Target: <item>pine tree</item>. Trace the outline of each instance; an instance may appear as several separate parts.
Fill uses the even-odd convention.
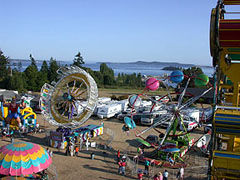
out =
[[[25,83],[25,78],[23,78],[23,73],[21,72],[14,72],[12,76],[10,78],[9,85],[9,89],[16,90],[20,92],[22,92],[26,90],[25,87],[26,81]]]
[[[49,68],[47,62],[44,60],[41,67],[40,71],[38,72],[37,85],[39,87],[39,91],[40,90],[42,86],[46,83],[49,83],[48,78]]]
[[[3,80],[8,74],[8,68],[9,62],[8,57],[5,56],[1,50],[0,48],[0,80]]]
[[[37,66],[36,61],[33,57],[31,53],[30,56],[29,55],[31,62],[31,67],[32,65],[34,69],[35,68],[37,70],[38,70]]]
[[[1,50],[0,48],[0,88],[2,88],[7,89],[8,87],[8,85],[10,77],[8,71],[9,66],[9,62],[8,57],[5,56]]]
[[[48,73],[49,69],[47,62],[44,60],[41,67],[40,71],[44,73]]]
[[[22,69],[22,64],[20,60],[17,65],[17,69],[20,73]]]
[[[40,88],[37,86],[38,70],[35,59],[33,58],[31,54],[30,55],[31,64],[26,68],[24,72],[26,79],[26,86],[27,90],[36,91]]]
[[[58,74],[57,73],[58,68],[59,70],[59,65],[58,65],[56,60],[51,57],[50,60],[48,74],[48,78],[49,82],[56,81],[57,79]]]
[[[100,71],[103,76],[103,81],[104,85],[112,85],[116,84],[115,82],[114,75],[114,71],[110,68],[108,67],[106,63],[102,63],[100,66]]]
[[[73,61],[73,65],[80,67],[82,67],[82,64],[86,64],[85,63],[83,59],[83,57],[82,57],[80,52],[78,52],[76,56],[75,54],[75,57]]]

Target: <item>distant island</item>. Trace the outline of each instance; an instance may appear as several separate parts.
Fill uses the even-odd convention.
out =
[[[183,69],[180,67],[169,66],[167,67],[162,68],[162,70],[170,71],[181,70]]]
[[[99,61],[101,62],[96,62],[96,64],[106,63],[107,64],[125,64],[146,65],[162,66],[174,65],[178,65],[176,66],[184,68],[183,67],[187,68],[190,67],[195,67],[195,66],[199,67],[212,68],[212,66],[204,65],[187,64],[183,63],[173,62],[155,61],[143,61],[127,62],[103,62]]]

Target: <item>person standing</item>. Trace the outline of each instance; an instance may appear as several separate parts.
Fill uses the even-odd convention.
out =
[[[74,154],[74,144],[71,140],[70,142],[70,156],[72,157]]]
[[[88,152],[89,142],[89,138],[87,136],[86,143],[86,149]]]
[[[150,162],[147,160],[146,159],[144,165],[145,163],[145,174],[149,175],[147,174],[149,174],[149,170]]]
[[[168,180],[168,171],[166,169],[163,174],[163,180]]]
[[[83,136],[84,135],[80,134],[80,152],[82,150],[83,142]]]
[[[153,179],[156,180],[163,180],[163,177],[161,172],[160,172],[154,176]]]
[[[120,150],[118,150],[117,153],[117,162],[121,161],[120,160]]]
[[[78,156],[79,149],[77,145],[75,147],[75,156]]]
[[[183,180],[184,178],[184,168],[182,166],[180,169],[180,180]]]
[[[143,173],[142,169],[139,169],[138,174],[138,180],[142,180],[143,178]]]
[[[126,173],[126,170],[125,172],[126,166],[126,161],[122,161],[122,173],[125,177]]]
[[[50,157],[53,157],[53,151],[51,149],[49,152]]]
[[[2,131],[2,140],[5,140],[7,134],[7,130],[4,128]]]
[[[121,159],[118,163],[119,167],[118,170],[118,174],[121,174],[122,172],[122,161]]]

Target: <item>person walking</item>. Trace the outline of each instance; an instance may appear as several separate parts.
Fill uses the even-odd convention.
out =
[[[121,159],[118,163],[119,167],[118,170],[118,174],[121,174],[122,172],[122,161]]]
[[[169,175],[167,170],[165,170],[163,174],[163,180],[168,180],[168,175]]]
[[[179,169],[179,170],[176,177],[177,177],[178,180],[183,180],[184,176],[184,168],[182,167],[180,168]]]
[[[154,176],[153,179],[156,180],[163,180],[163,177],[161,172],[160,172]]]
[[[80,152],[82,150],[83,144],[83,138],[81,133],[80,135]]]
[[[184,168],[182,166],[180,169],[180,180],[183,180],[184,178]]]
[[[143,171],[144,170],[140,169],[138,171],[138,180],[142,180],[143,178]]]
[[[149,174],[149,170],[150,162],[147,160],[146,159],[144,165],[145,163],[145,174],[148,175]]]
[[[126,174],[126,170],[125,172],[126,168],[126,161],[122,161],[122,173],[125,177]]]
[[[88,152],[89,142],[89,138],[87,136],[86,141],[86,149]]]
[[[120,174],[125,175],[126,162],[125,162],[121,160],[118,162],[119,167],[118,172]]]
[[[78,156],[79,149],[78,146],[75,146],[75,156]]]
[[[121,161],[120,160],[120,150],[118,150],[117,153],[117,162]]]

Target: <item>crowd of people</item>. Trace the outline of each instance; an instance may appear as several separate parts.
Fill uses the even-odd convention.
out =
[[[142,180],[144,176],[147,176],[148,178],[152,177],[150,175],[150,167],[153,162],[154,161],[147,160],[147,158],[144,162],[144,169],[140,169],[140,167],[137,172],[137,178],[140,180]],[[126,175],[126,156],[124,155],[121,157],[120,151],[118,149],[117,154],[118,172],[119,174]],[[166,168],[163,173],[161,172],[159,172],[153,176],[153,180],[168,180],[169,174],[168,170]],[[184,169],[182,166],[178,171],[176,177],[179,180],[183,180],[184,174]],[[142,149],[138,149],[139,152],[137,153],[142,154]]]

